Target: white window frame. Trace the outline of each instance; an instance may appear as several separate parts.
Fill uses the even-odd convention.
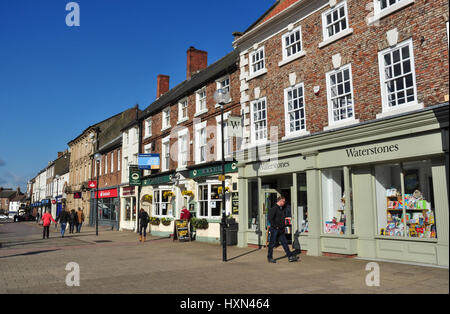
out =
[[[150,117],[145,120],[145,138],[151,137],[152,135],[152,117]]]
[[[286,33],[282,36],[283,61],[284,61],[297,58],[304,54],[302,35],[302,30],[301,26],[299,26],[293,29],[293,30]],[[290,43],[289,47],[286,46],[286,38],[290,38],[290,36],[296,33],[299,32],[299,40],[294,42],[295,43]],[[293,46],[297,44],[298,43],[300,43],[300,48],[297,52],[292,54],[288,57],[288,49]]]
[[[189,153],[189,138],[188,129],[186,128],[178,132],[178,167],[179,169],[184,168],[186,167],[188,163]],[[183,143],[183,138],[185,139]],[[184,143],[184,148],[183,146]],[[182,162],[185,161],[184,163]]]
[[[115,172],[114,171],[114,151],[112,151],[111,154],[111,166],[110,170],[111,168],[111,173]]]
[[[118,150],[118,155],[117,159],[118,161],[117,170],[120,171],[121,169],[120,165],[121,163],[121,150]]]
[[[161,164],[162,172],[167,171],[169,170],[170,164],[170,136],[168,136],[162,139],[161,159]],[[168,161],[167,158],[167,154],[168,156]]]
[[[267,107],[267,97],[265,97],[255,100],[250,103],[251,123],[251,144],[256,145],[260,144],[264,144],[268,142],[268,128]],[[265,130],[266,136],[263,138],[256,140],[256,131],[255,126],[256,120],[255,122],[254,116],[255,112],[254,111],[254,104],[258,103],[264,101],[265,105],[265,123],[266,121]],[[258,122],[259,122],[264,120],[258,120]]]
[[[207,146],[208,148],[207,141],[207,123],[205,120],[204,122],[198,123],[195,126],[195,160],[197,164],[205,163],[208,159],[207,154]],[[205,160],[202,161],[200,157],[201,157],[201,151],[202,147],[205,147],[205,155],[204,153]],[[204,129],[205,131],[205,137],[202,142],[201,131]],[[205,142],[204,146],[203,143],[204,142]]]
[[[306,113],[305,92],[304,83],[301,83],[294,86],[285,89],[284,94],[285,128],[285,138],[306,135],[310,133],[306,129]],[[290,118],[289,104],[288,95],[289,93],[300,88],[302,89],[302,96],[297,98],[301,98],[303,103],[304,127],[299,130],[290,131],[290,124],[291,123]],[[293,111],[298,111],[302,109],[298,109],[296,110],[290,110]],[[299,119],[302,120],[302,118]]]
[[[150,143],[144,146],[144,153],[147,154],[151,154],[152,144]],[[151,174],[151,170],[144,170],[143,172],[144,176],[149,175]]]
[[[355,101],[354,97],[353,86],[352,69],[351,64],[347,64],[331,71],[326,73],[327,98],[328,106],[328,119],[329,125],[324,129],[326,130],[337,127],[345,126],[350,124],[359,123],[359,121],[355,117]],[[334,120],[334,111],[332,99],[331,88],[331,76],[340,72],[344,72],[345,70],[349,70],[350,93],[346,93],[344,89],[344,94],[341,94],[336,97],[337,98],[343,97],[343,95],[350,95],[352,100],[352,117],[348,117],[337,121]]]
[[[163,131],[171,127],[170,122],[170,107],[163,109],[162,112],[162,127],[161,131]]]
[[[250,76],[256,76],[259,74],[265,73],[266,71],[266,62],[265,47],[263,46],[250,53],[249,58],[250,63],[249,66]],[[262,51],[263,58],[256,60],[255,61],[254,63],[253,61],[253,57],[260,53]],[[263,66],[259,69],[255,71],[254,66],[262,61]]]
[[[383,0],[373,0],[373,4],[374,10],[373,16],[368,19],[368,21],[369,25],[376,22],[385,17],[395,12],[400,10],[409,5],[416,2],[414,1],[416,0],[399,0],[394,4],[387,7],[383,9],[381,9],[381,1]]]
[[[184,98],[178,102],[178,119],[177,124],[179,124],[188,120],[188,98]],[[184,112],[185,110],[185,114],[184,116]]]
[[[153,209],[153,216],[156,217],[163,218],[161,217],[166,217],[173,218],[174,210],[173,208],[172,210],[172,215],[162,215],[162,204],[166,204],[166,206],[167,206],[172,203],[168,202],[162,202],[164,192],[171,191],[173,192],[172,187],[168,186],[161,186],[159,187],[154,189],[153,192],[153,197],[154,197],[152,209]],[[159,202],[157,202],[157,199],[155,195],[157,192],[159,195]],[[158,206],[156,205],[159,205],[159,213],[157,214],[156,210]],[[169,209],[167,207],[167,213],[169,213]]]
[[[206,86],[200,89],[201,90],[196,91],[195,95],[196,99],[196,112],[195,116],[197,116],[205,113],[208,111],[207,106],[207,97]],[[201,104],[203,103],[204,100],[204,108],[201,108]],[[204,93],[204,97],[201,96],[203,95],[200,95]]]
[[[391,115],[419,109],[423,108],[423,104],[418,103],[418,98],[416,77],[414,55],[413,42],[411,38],[392,47],[390,47],[378,53],[379,64],[380,82],[381,93],[382,101],[382,113],[376,116],[380,118]],[[407,98],[405,103],[398,105],[394,107],[389,106],[386,78],[384,58],[386,54],[395,50],[400,50],[408,45],[409,48],[409,56],[411,72],[413,79],[414,101],[407,102]],[[401,62],[401,66],[403,70],[403,62]],[[403,72],[401,76],[405,77],[404,73]]]
[[[225,113],[224,114],[224,135],[225,159],[226,159],[232,155],[233,151],[232,146],[230,147],[233,143],[232,139],[234,138],[228,136],[228,119],[231,113],[232,112],[227,112]],[[220,115],[216,117],[217,126],[217,130],[216,135],[217,133],[216,145],[217,149],[214,151],[217,151],[216,158],[218,161],[222,160],[222,140],[221,117]]]
[[[347,6],[347,1],[343,1],[326,11],[322,13],[322,25],[323,41],[319,45],[320,49],[321,48],[346,36],[353,33],[353,29],[350,27],[349,16]],[[327,23],[327,16],[332,13],[338,11],[338,15],[342,7],[344,7],[344,17],[339,20],[339,25],[343,19],[345,19],[346,23],[346,28],[342,29],[340,25],[341,30],[338,32],[330,36],[328,30],[331,25],[337,24],[336,20],[330,24]]]
[[[211,215],[212,211],[211,202],[223,202],[222,198],[216,199],[211,199],[211,186],[214,185],[219,185],[223,184],[219,181],[208,181],[204,183],[199,183],[197,186],[197,203],[198,201],[197,217],[201,218],[210,219],[217,219],[221,217],[221,207],[219,207],[219,215],[217,216],[213,216]],[[200,187],[203,186],[207,186],[208,188],[208,199],[206,200],[200,200]],[[208,212],[206,216],[204,216],[200,215],[200,208],[201,210],[200,202],[207,202],[208,206]],[[228,208],[227,204],[230,203],[226,201],[225,205],[225,209],[226,215],[228,212]],[[217,208],[217,203],[216,206]]]
[[[105,156],[105,175],[108,174],[108,153],[106,153]],[[80,179],[81,181],[81,177],[80,175]]]
[[[221,79],[216,80],[216,90],[227,88],[230,95],[230,98],[228,102],[226,103],[230,103],[232,102],[231,95],[231,77],[228,75],[225,76],[220,78]],[[217,108],[221,107],[220,106],[218,103],[214,106]],[[226,85],[222,84],[227,80],[228,80],[228,84]]]

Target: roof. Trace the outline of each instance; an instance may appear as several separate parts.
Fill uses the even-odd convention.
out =
[[[4,190],[0,191],[0,198],[6,198],[10,199],[15,195],[17,191],[16,190],[8,189],[6,190]]]
[[[140,121],[161,110],[169,104],[182,98],[190,94],[194,91],[204,86],[206,82],[216,78],[237,67],[237,62],[239,54],[237,50],[234,50],[222,58],[205,69],[193,75],[190,79],[183,82],[176,86],[168,92],[163,95],[145,109],[139,117]]]

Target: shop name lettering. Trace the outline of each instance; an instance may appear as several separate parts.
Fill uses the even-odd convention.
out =
[[[363,149],[355,149],[357,148],[346,149],[346,151],[348,158],[353,158],[369,156],[381,154],[390,153],[399,151],[399,147],[398,143],[393,145],[387,146],[375,147]]]
[[[262,164],[260,168],[261,171],[273,170],[276,169],[285,168],[290,166],[290,163],[288,162],[282,162],[280,163],[270,163]]]

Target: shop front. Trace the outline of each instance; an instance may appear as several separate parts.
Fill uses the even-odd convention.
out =
[[[125,186],[120,188],[121,193],[120,196],[120,202],[121,206],[120,215],[120,230],[136,230],[137,208],[138,204],[137,203],[137,192],[138,188],[134,186]]]
[[[111,226],[111,228],[119,229],[120,202],[119,193],[119,187],[115,187],[98,191],[94,190],[91,191],[90,212],[90,217],[96,217],[97,203],[98,201],[98,225],[103,226]],[[90,219],[90,225],[93,226],[95,225],[95,219]]]
[[[48,211],[48,212],[52,214],[53,217],[55,217],[54,213],[51,212],[51,200],[49,199],[44,199],[40,201],[41,205],[41,210],[42,214]]]
[[[393,260],[438,265],[448,267],[448,193],[447,189],[448,147],[448,106],[441,106],[411,114],[389,118],[331,132],[327,132],[279,143],[277,160],[239,162],[239,220],[247,223],[239,225],[239,246],[258,245],[265,246],[267,239],[267,211],[275,203],[278,196],[283,195],[287,199],[291,241],[298,239],[302,249],[309,255],[340,254],[378,260]],[[246,152],[240,160],[247,160],[250,153]]]

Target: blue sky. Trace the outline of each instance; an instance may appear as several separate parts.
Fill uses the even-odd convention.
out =
[[[67,27],[66,22],[66,5],[70,0],[0,0],[0,186],[26,189],[26,182],[57,157],[57,152],[67,148],[67,143],[76,137],[87,127],[137,104],[143,109],[156,99],[156,78],[159,73],[169,75],[171,88],[186,79],[186,51],[191,46],[208,51],[208,63],[213,63],[232,50],[233,31],[243,31],[269,8],[276,0],[183,0],[163,1],[141,0],[76,0],[80,8],[80,27]]]

